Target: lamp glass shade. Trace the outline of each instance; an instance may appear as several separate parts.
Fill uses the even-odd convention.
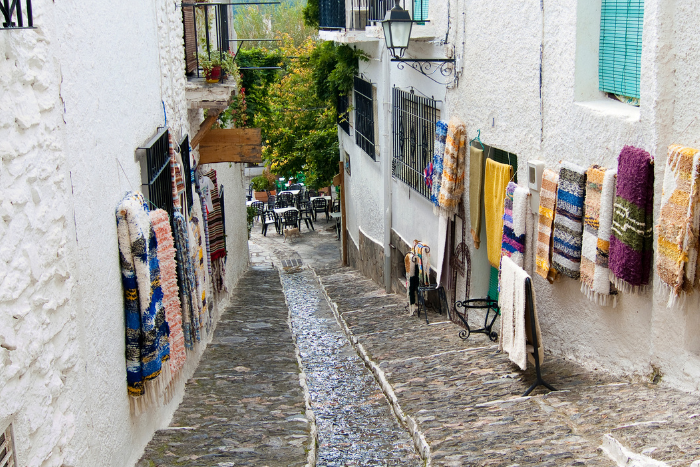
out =
[[[387,12],[385,19],[382,23],[387,48],[396,56],[398,51],[400,55],[403,55],[403,51],[409,46],[410,34],[412,26],[412,22],[408,11],[402,8],[397,0],[396,4],[391,10]]]

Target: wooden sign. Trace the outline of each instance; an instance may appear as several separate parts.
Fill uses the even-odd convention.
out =
[[[242,129],[236,128],[234,129],[219,129],[211,130],[203,137],[199,143],[200,164],[216,163],[223,162],[248,163],[258,163],[262,162],[261,128],[246,128]]]

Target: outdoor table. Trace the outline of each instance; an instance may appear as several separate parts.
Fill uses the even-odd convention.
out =
[[[246,207],[248,207],[252,205],[252,203],[256,200],[249,200],[251,201],[246,201]]]
[[[278,226],[277,230],[279,234],[282,234],[281,225],[281,220],[284,213],[288,211],[293,210],[298,211],[298,209],[294,207],[288,207],[284,208],[276,208],[272,210],[275,214],[277,218]]]
[[[336,223],[336,228],[337,232],[338,240],[340,240],[341,224],[341,213],[339,212],[331,212],[330,215],[331,218],[335,219]]]

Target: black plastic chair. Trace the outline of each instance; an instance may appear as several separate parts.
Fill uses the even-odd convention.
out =
[[[265,210],[265,204],[261,201],[255,201],[250,205],[253,206],[256,210],[256,217],[261,220],[261,217]]]
[[[275,201],[274,208],[275,209],[285,208],[288,207],[288,204],[286,200],[278,197]]]
[[[333,199],[331,210],[331,212],[340,212],[341,209],[340,204],[340,200],[338,199],[334,200]]]
[[[309,198],[313,197],[317,197],[318,195],[318,194],[317,190],[311,189],[309,189],[307,193]]]
[[[308,229],[310,225],[311,230],[315,230],[313,224],[313,212],[310,203],[307,201],[302,201],[300,204],[300,217],[299,224],[300,226],[303,219]]]
[[[276,196],[274,195],[270,195],[268,198],[267,206],[267,210],[270,211],[272,211],[273,210],[275,206]]]
[[[313,206],[314,220],[317,220],[317,213],[321,212],[325,214],[326,220],[327,222],[329,219],[328,206],[325,198],[319,198],[313,200]]]
[[[283,231],[286,226],[291,226],[295,228],[300,228],[299,216],[299,212],[296,210],[288,210],[282,214],[282,227]]]
[[[298,184],[292,184],[291,186],[290,184],[289,190],[301,190],[303,186],[304,185]]]
[[[266,236],[269,225],[274,224],[277,231],[277,219],[275,213],[272,211],[264,211],[262,218],[262,235]]]

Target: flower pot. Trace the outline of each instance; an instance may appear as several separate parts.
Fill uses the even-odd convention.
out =
[[[221,77],[221,67],[219,66],[215,66],[208,70],[207,69],[206,76],[206,81],[209,83],[218,83]]]

